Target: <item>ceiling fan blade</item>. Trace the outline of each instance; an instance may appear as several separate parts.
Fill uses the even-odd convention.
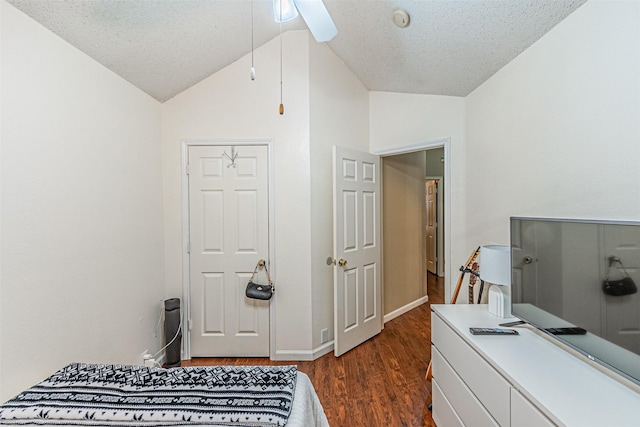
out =
[[[317,42],[326,42],[331,40],[338,32],[338,31],[322,0],[293,0],[297,8]]]

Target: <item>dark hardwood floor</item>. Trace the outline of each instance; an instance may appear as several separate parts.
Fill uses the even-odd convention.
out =
[[[189,361],[183,361],[182,366],[215,365],[279,365],[296,364],[299,370],[310,377],[332,427],[354,427],[358,426],[385,427],[404,426],[408,427],[435,426],[427,405],[431,400],[431,384],[424,379],[430,356],[430,304],[444,302],[444,279],[429,274],[428,288],[429,302],[418,307],[386,323],[382,333],[338,358],[331,353],[314,361],[290,362],[275,362],[265,358],[195,358]]]

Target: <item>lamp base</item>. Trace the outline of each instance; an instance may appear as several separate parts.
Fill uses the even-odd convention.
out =
[[[488,309],[490,313],[498,317],[502,318],[511,317],[510,308],[510,296],[507,289],[502,289],[504,288],[500,286],[494,285],[489,289],[488,298]]]

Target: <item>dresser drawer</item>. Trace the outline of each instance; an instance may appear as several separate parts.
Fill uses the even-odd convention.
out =
[[[465,425],[477,427],[498,427],[496,422],[453,369],[444,359],[436,348],[432,346],[432,358],[433,376],[437,381],[442,392],[448,399],[456,413]]]
[[[464,383],[488,411],[498,424],[504,427],[510,426],[510,384],[477,353],[436,314],[432,312],[432,343],[460,378],[464,378]],[[437,380],[437,371],[434,369],[434,376]]]
[[[519,392],[515,389],[511,388],[511,419],[512,425],[520,427],[546,427],[555,425],[527,399]]]
[[[432,417],[437,426],[442,427],[464,427],[464,425],[460,419],[456,414],[450,403],[445,396],[438,384],[435,378],[432,382],[432,409],[433,407]]]

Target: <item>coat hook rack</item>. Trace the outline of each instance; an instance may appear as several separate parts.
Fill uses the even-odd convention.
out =
[[[228,155],[225,150],[223,153],[224,158],[225,157],[232,162],[226,166],[228,168],[232,167],[235,168],[237,167],[236,160],[238,154],[239,153],[235,152],[235,148],[233,145],[231,148],[231,155]]]

